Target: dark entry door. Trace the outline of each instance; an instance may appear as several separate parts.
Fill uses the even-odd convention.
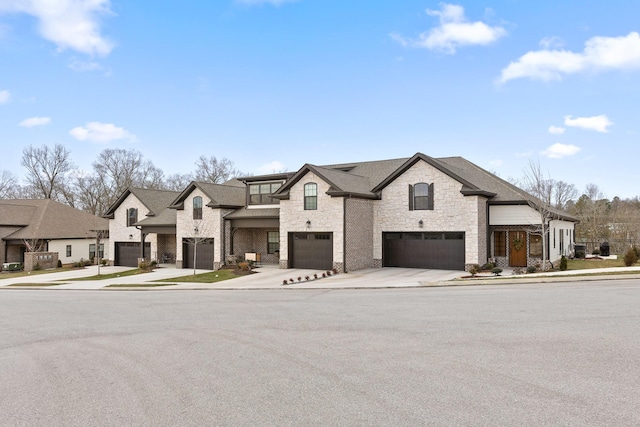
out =
[[[325,270],[329,270],[333,268],[332,233],[289,233],[289,258],[291,262],[291,266],[295,268]]]
[[[527,267],[527,247],[526,249],[527,236],[525,231],[509,231],[509,265],[512,267]]]
[[[193,268],[194,252],[196,256],[196,268],[199,269],[213,270],[214,258],[214,239],[207,239],[194,245],[194,243],[185,239],[183,242],[183,268]]]
[[[138,267],[138,258],[140,258],[140,242],[115,242],[115,255],[114,257],[115,265],[123,266]],[[144,257],[148,259],[150,257],[151,247],[150,243],[145,243],[144,250]]]
[[[465,232],[388,232],[383,234],[383,266],[388,267],[397,267],[452,270],[464,271],[465,265]]]

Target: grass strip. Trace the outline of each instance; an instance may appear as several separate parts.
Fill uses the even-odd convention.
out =
[[[232,270],[223,270],[225,269],[194,275],[190,275],[160,280],[157,282],[168,282],[195,283],[213,283],[231,279],[238,277]]]
[[[136,284],[114,284],[108,285],[105,287],[110,288],[137,288],[154,287],[171,286],[176,284],[174,283],[165,283],[167,284],[161,283],[138,283]]]
[[[8,287],[43,287],[56,286],[66,284],[64,283],[14,283],[16,284],[12,284],[5,286]]]
[[[127,270],[117,273],[102,274],[84,277],[69,279],[67,280],[76,281],[102,280],[103,280],[129,276],[147,273],[147,271],[140,269],[130,269],[132,270]]]

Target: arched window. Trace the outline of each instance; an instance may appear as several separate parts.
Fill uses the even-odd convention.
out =
[[[304,185],[304,210],[317,210],[317,184],[313,183],[308,183]]]
[[[127,209],[127,226],[133,226],[138,220],[138,209],[136,208],[129,208],[131,209]]]
[[[421,183],[417,183],[414,185],[409,185],[409,210],[434,210],[433,197],[433,184]]]
[[[202,219],[202,197],[198,196],[197,196],[193,198],[193,219]]]

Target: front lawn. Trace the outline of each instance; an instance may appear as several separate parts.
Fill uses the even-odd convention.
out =
[[[231,279],[238,277],[240,275],[235,274],[233,270],[222,269],[214,271],[195,275],[189,275],[172,278],[169,279],[159,280],[159,282],[170,282],[177,283],[175,282],[190,283],[213,283]]]
[[[137,288],[156,287],[169,286],[176,285],[173,283],[166,283],[168,284],[160,283],[139,283],[135,284],[112,284],[105,287],[110,288]]]
[[[75,270],[78,268],[68,267],[63,267],[61,268],[50,269],[40,270],[34,270],[29,272],[25,271],[9,272],[8,271],[0,273],[0,279],[8,279],[20,277],[37,275],[53,273],[63,272]]]
[[[599,269],[601,268],[605,269],[608,268],[621,267],[625,267],[623,259],[621,257],[617,259],[600,259],[596,258],[580,259],[567,259],[567,270]]]

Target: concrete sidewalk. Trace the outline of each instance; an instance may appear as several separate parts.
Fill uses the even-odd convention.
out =
[[[22,284],[29,284],[29,288],[60,290],[79,289],[89,290],[104,289],[168,290],[207,289],[228,290],[239,289],[329,289],[419,287],[452,286],[468,286],[489,284],[536,283],[555,281],[560,282],[566,281],[589,280],[588,274],[617,273],[623,277],[640,278],[640,275],[631,273],[640,271],[640,267],[628,267],[514,275],[512,270],[507,269],[499,276],[483,274],[470,279],[468,272],[458,271],[413,269],[409,268],[386,268],[366,269],[344,274],[331,275],[322,279],[322,271],[299,269],[281,269],[274,265],[265,265],[254,269],[255,273],[215,283],[186,283],[177,281],[161,286],[119,288],[108,288],[109,285],[130,285],[153,284],[161,280],[175,278],[192,274],[193,270],[163,267],[148,273],[102,280],[69,281],[70,279],[94,276],[99,272],[96,266],[62,272],[32,275],[9,279],[3,279],[0,273],[0,288],[5,288],[11,284],[14,289]],[[128,271],[131,267],[101,267],[101,275]],[[197,270],[196,274],[210,272],[209,270]],[[319,279],[313,280],[314,274],[318,275]],[[590,278],[602,279],[603,275]],[[307,282],[306,276],[311,277]],[[287,285],[282,284],[286,279]],[[618,276],[607,276],[613,278]]]

